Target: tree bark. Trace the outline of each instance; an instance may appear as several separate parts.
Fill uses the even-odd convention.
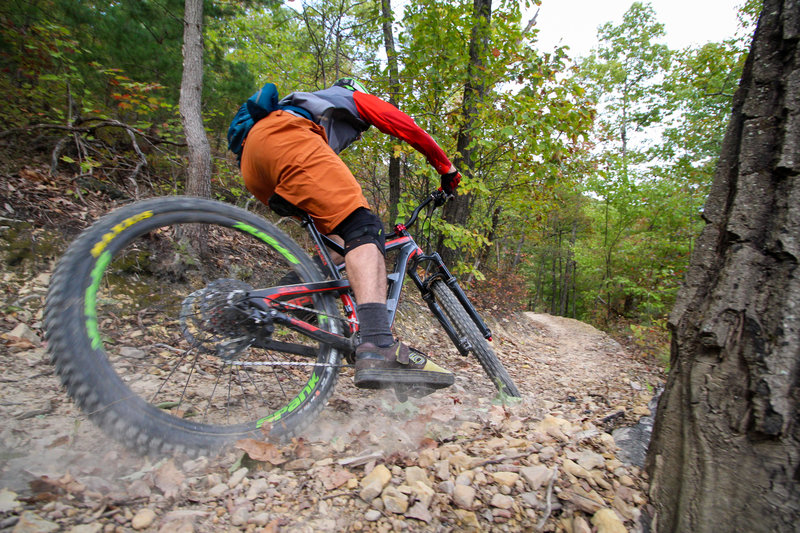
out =
[[[687,277],[669,321],[673,335],[670,373],[659,406],[646,466],[651,478],[650,494],[656,510],[654,529],[659,532],[770,531],[796,531],[800,512],[800,279],[797,274],[800,250],[800,4],[795,0],[766,0],[734,103],[733,112],[704,214],[707,224],[696,244]]]
[[[390,92],[388,102],[395,106],[399,105],[398,101],[400,89],[398,59],[393,36],[392,25],[394,18],[391,6],[391,0],[381,0],[384,44],[387,57],[387,63],[389,76]],[[394,224],[397,218],[401,192],[400,175],[401,166],[399,157],[392,155],[389,162],[388,176],[389,180],[389,224]]]
[[[569,245],[565,253],[566,257],[565,263],[564,274],[561,285],[559,316],[567,316],[567,312],[569,303],[570,286],[572,282],[573,271],[575,263],[574,258],[574,249],[577,236],[577,221],[573,220],[571,227],[571,232],[569,240]]]
[[[184,18],[183,72],[181,85],[179,107],[188,149],[188,160],[186,194],[191,196],[210,197],[211,160],[209,143],[205,132],[202,114],[203,60],[203,37],[202,32],[203,0],[186,0]]]
[[[484,69],[485,59],[488,53],[491,12],[491,0],[474,0],[473,11],[474,24],[472,29],[469,50],[469,60],[462,106],[462,123],[457,136],[457,155],[453,163],[464,176],[474,177],[475,165],[472,157],[474,150],[471,146],[475,137],[476,123],[478,112],[478,106],[485,98],[487,81]],[[465,225],[470,215],[471,194],[467,193],[458,195],[445,205],[443,216],[451,224]],[[454,264],[455,252],[440,246],[440,252],[446,264]]]

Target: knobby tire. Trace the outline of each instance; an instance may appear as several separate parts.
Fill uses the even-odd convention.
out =
[[[261,325],[230,307],[231,302],[240,302],[247,289],[322,280],[322,274],[299,246],[288,235],[266,221],[242,209],[215,201],[185,197],[168,197],[134,203],[113,212],[86,229],[70,247],[55,269],[46,301],[45,328],[51,360],[70,396],[97,425],[126,445],[144,452],[197,454],[213,451],[244,437],[290,439],[320,414],[334,389],[342,354],[276,323],[272,339],[308,346],[303,356],[281,353],[267,346]],[[321,329],[340,333],[338,308],[333,295],[318,295],[303,304]]]
[[[431,285],[431,289],[439,305],[458,333],[466,338],[472,346],[472,352],[476,357],[486,373],[495,385],[500,393],[507,396],[520,397],[518,389],[502,364],[496,354],[450,288],[441,280],[436,280]]]

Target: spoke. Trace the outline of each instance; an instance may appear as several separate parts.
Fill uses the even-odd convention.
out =
[[[161,392],[166,384],[175,373],[178,367],[186,360],[186,356],[191,352],[192,348],[190,346],[190,349],[184,352],[173,366],[168,376],[162,380],[161,379],[161,384],[158,388],[153,394],[150,400],[150,403],[155,403],[157,397]]]
[[[228,374],[228,382],[227,399],[225,409],[226,419],[230,419],[230,413],[231,391],[231,383],[233,375],[233,368],[235,368],[231,365],[229,365],[230,371]]]
[[[198,360],[199,352],[193,359],[189,370],[189,374],[187,377],[180,397],[179,404],[180,405],[182,404],[185,397],[187,388],[190,381]]]
[[[287,396],[286,392],[283,386],[283,384],[278,373],[280,367],[272,366],[271,368],[273,374],[278,385],[281,390],[283,397],[286,398]]]
[[[208,255],[196,255],[178,240],[174,228],[161,228],[139,236],[116,252],[104,272],[96,300],[98,327],[113,367],[134,394],[154,405],[161,403],[164,415],[178,417],[192,416],[199,422],[218,426],[252,423],[254,410],[279,409],[299,394],[318,367],[342,367],[321,359],[326,349],[320,342],[283,324],[258,320],[257,297],[249,294],[257,288],[275,287],[280,273],[293,268],[281,252],[250,234],[218,226],[211,228]],[[311,300],[292,300],[281,304],[285,313],[295,316],[309,313],[310,320],[322,330],[333,331],[342,326],[347,330],[349,319],[322,312],[319,303],[327,301],[325,296]]]
[[[242,391],[242,401],[244,402],[245,410],[249,413],[250,409],[247,399],[247,395],[243,381],[241,378],[241,372],[237,366],[236,377],[237,383]]]
[[[252,384],[254,389],[258,395],[260,399],[262,404],[266,406],[267,403],[262,394],[260,389],[256,383],[254,377],[248,368],[249,367],[244,367],[244,372]]]
[[[217,387],[224,371],[224,367],[227,366],[223,364],[220,368],[220,371],[216,373],[216,377],[212,391],[206,403],[207,403],[206,408],[203,414],[203,421],[205,422],[207,419],[207,415],[210,407],[211,407],[214,395],[215,395]]]

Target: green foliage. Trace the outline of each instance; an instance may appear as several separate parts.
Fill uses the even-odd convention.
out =
[[[577,264],[573,307],[576,315],[600,323],[622,318],[647,321],[669,313],[702,222],[698,214],[710,184],[730,110],[731,100],[744,59],[741,45],[735,41],[707,44],[700,47],[674,51],[659,43],[664,31],[649,4],[634,3],[618,25],[608,23],[599,29],[599,46],[591,56],[581,61],[579,77],[601,109],[592,137],[598,147],[593,153],[595,171],[586,173],[582,193],[589,202],[581,211],[590,218],[585,232],[578,231],[572,250]],[[559,285],[555,280],[535,285],[538,305],[552,304]],[[552,246],[539,250],[539,261],[543,266],[564,255],[563,245]]]
[[[590,56],[573,62],[563,48],[544,53],[535,48],[535,29],[525,34],[520,2],[494,2],[490,24],[481,27],[487,38],[486,53],[470,77],[469,41],[476,24],[472,1],[409,0],[394,24],[401,91],[396,100],[455,160],[458,133],[470,120],[475,131],[468,150],[475,170],[463,179],[460,194],[469,194],[469,218],[463,226],[446,223],[437,215],[419,223],[432,248],[442,245],[461,251],[459,264],[450,265],[466,283],[477,280],[509,302],[602,322],[621,317],[646,323],[664,316],[671,306],[702,223],[700,213],[711,179],[760,0],[742,0],[740,33],[728,41],[672,51],[662,43],[664,31],[651,6],[636,1],[620,21],[601,26],[597,46]],[[70,0],[9,0],[0,7],[0,90],[13,105],[0,108],[3,129],[26,137],[25,149],[67,171],[167,194],[181,192],[185,152],[177,105],[182,68],[183,0],[109,0],[89,3]],[[224,147],[228,123],[240,104],[267,80],[276,83],[280,93],[321,89],[342,75],[359,76],[377,96],[389,97],[390,89],[378,2],[307,0],[300,2],[222,0],[204,3],[204,118],[214,154],[213,195],[240,205],[254,205]],[[374,130],[341,155],[359,180],[372,207],[383,216],[389,213],[387,166],[391,154],[401,159],[402,187],[398,218],[404,219],[420,198],[438,186],[438,176],[416,150]],[[463,90],[468,83],[486,90],[483,100],[465,115]]]

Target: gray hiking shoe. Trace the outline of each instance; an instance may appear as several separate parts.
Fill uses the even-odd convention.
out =
[[[417,394],[410,392],[414,397],[432,392],[437,389],[448,387],[454,383],[454,374],[430,361],[421,353],[398,341],[387,347],[379,347],[372,343],[363,343],[356,348],[355,376],[354,381],[358,388],[376,389],[394,388],[398,390],[416,390]]]

